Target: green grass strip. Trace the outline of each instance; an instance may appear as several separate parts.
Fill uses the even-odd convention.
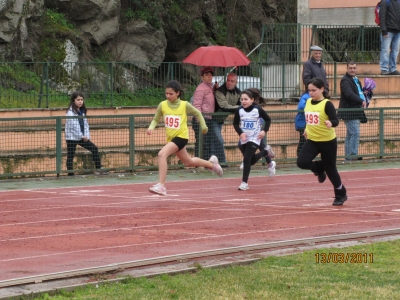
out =
[[[118,283],[106,283],[77,289],[72,292],[62,292],[55,296],[43,295],[37,299],[108,299],[202,299],[206,300],[213,299],[320,299],[400,299],[400,240],[386,242],[381,242],[343,248],[316,249],[297,254],[285,256],[271,256],[250,265],[216,269],[210,269],[199,267],[197,272],[191,274],[163,275],[151,278],[127,278]]]

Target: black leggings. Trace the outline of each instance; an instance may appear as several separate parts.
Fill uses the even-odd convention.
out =
[[[271,159],[268,155],[268,151],[264,149],[259,152],[255,154],[256,150],[259,149],[259,145],[253,142],[248,142],[244,144],[239,144],[239,148],[243,155],[243,170],[242,181],[246,183],[248,182],[248,180],[251,168],[251,165],[254,165],[260,158],[265,157],[268,164],[271,163]]]
[[[101,168],[101,164],[100,157],[99,155],[97,146],[89,140],[85,142],[86,141],[80,140],[79,141],[73,140],[66,140],[67,146],[67,163],[66,161],[67,170],[73,170],[73,161],[75,154],[77,145],[79,145],[84,148],[88,150],[92,153],[93,159],[95,166],[96,170]]]
[[[325,171],[334,188],[339,188],[342,184],[340,176],[337,170],[336,164],[337,152],[337,140],[335,137],[333,140],[325,142],[318,142],[307,140],[306,141],[301,150],[297,159],[297,166],[302,169],[307,169],[312,171],[316,175],[317,175]],[[320,153],[321,155],[321,160],[313,161],[313,159]]]

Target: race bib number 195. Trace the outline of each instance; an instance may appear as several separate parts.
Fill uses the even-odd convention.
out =
[[[165,127],[168,128],[175,129],[179,129],[181,124],[181,118],[182,117],[178,116],[165,115]]]
[[[306,114],[305,112],[306,120],[307,124],[310,125],[319,125],[320,120],[318,112],[307,112]]]

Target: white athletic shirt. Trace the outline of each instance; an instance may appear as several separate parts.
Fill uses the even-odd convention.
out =
[[[261,140],[257,137],[262,130],[263,120],[260,116],[259,107],[255,106],[250,112],[246,112],[244,108],[242,107],[239,108],[238,111],[240,118],[240,129],[246,134],[247,138],[245,141],[240,140],[240,144],[244,144],[248,142],[253,142],[259,145]]]

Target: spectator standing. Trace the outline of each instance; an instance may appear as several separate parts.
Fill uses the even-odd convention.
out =
[[[296,116],[295,119],[295,128],[299,133],[299,140],[297,148],[297,156],[299,155],[300,151],[306,140],[304,134],[306,123],[304,111],[303,111],[306,104],[306,102],[310,97],[310,95],[307,90],[301,97],[298,104],[297,110],[299,111]]]
[[[226,82],[220,87],[216,90],[215,95],[215,112],[227,112],[234,113],[240,105],[240,95],[241,91],[237,86],[238,78],[237,74],[233,73],[229,73],[227,76]],[[222,163],[226,162],[226,158],[224,150],[224,140],[222,134],[222,127],[227,116],[214,116],[213,119],[214,133],[216,140],[214,141],[215,153],[214,153],[218,158],[221,164]]]
[[[307,89],[308,84],[316,77],[323,79],[324,83],[325,92],[329,92],[329,85],[327,79],[326,71],[323,64],[322,59],[322,53],[323,49],[316,45],[310,46],[311,55],[310,59],[304,63],[303,68],[302,79],[305,86]]]
[[[400,1],[394,0],[384,0],[380,2],[380,9],[379,13],[381,34],[380,39],[381,43],[380,62],[381,75],[400,75],[400,73],[397,69],[397,57],[399,52],[400,42]]]
[[[214,73],[214,69],[210,67],[203,67],[200,71],[202,81],[197,87],[193,95],[193,106],[203,114],[211,114],[215,112],[215,101],[214,92],[216,88],[212,81]],[[215,139],[215,131],[213,127],[214,122],[211,115],[205,115],[204,118],[209,131],[203,137],[203,147],[202,158],[206,159],[211,156],[215,152],[213,143]],[[200,131],[199,122],[197,118],[193,116],[192,123],[192,127],[195,133],[195,156],[200,158],[199,151],[199,137]]]
[[[84,102],[84,96],[82,92],[76,91],[71,94],[70,101],[66,116],[76,118],[67,118],[65,125],[65,135],[67,147],[67,160],[66,162],[67,170],[73,170],[73,162],[76,150],[78,145],[90,151],[92,155],[96,170],[95,174],[106,174],[106,171],[101,171],[101,161],[97,146],[90,140],[90,133],[87,118],[83,118],[87,113],[87,109]],[[74,172],[68,172],[68,176],[73,176]]]
[[[340,87],[341,91],[339,109],[366,108],[366,102],[361,83],[356,75],[357,64],[353,61],[347,62],[347,71],[340,81]],[[338,111],[338,117],[343,120],[346,126],[345,151],[346,160],[358,159],[362,159],[362,157],[357,157],[358,153],[360,130],[360,121],[364,115],[362,111]]]

